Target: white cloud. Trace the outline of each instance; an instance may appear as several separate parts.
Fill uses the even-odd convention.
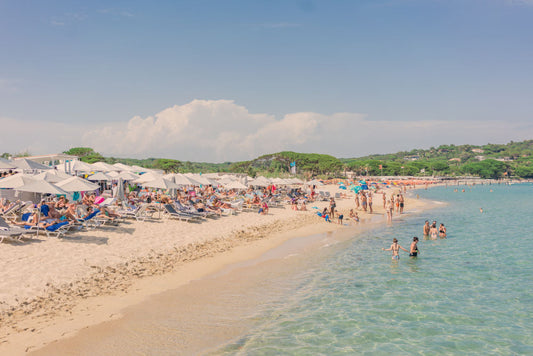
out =
[[[264,154],[288,150],[331,154],[338,157],[350,157],[436,146],[443,144],[465,144],[506,143],[512,140],[518,141],[533,138],[533,124],[507,121],[458,120],[450,121],[375,121],[362,114],[354,113],[336,113],[329,115],[310,112],[291,113],[280,118],[264,113],[251,113],[244,107],[230,100],[195,100],[183,105],[176,105],[146,118],[136,116],[125,122],[107,123],[96,127],[87,125],[34,122],[23,122],[12,119],[0,118],[0,132],[9,134],[3,136],[0,142],[0,151],[13,153],[28,149],[34,154],[58,152],[77,146],[88,146],[107,156],[130,157],[162,157],[183,160],[215,162],[245,160]]]

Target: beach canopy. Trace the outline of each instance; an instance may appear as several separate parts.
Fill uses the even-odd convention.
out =
[[[47,182],[43,180],[35,180],[35,181],[21,187],[16,188],[16,190],[21,191],[37,193],[46,194],[55,194],[64,195],[69,194],[65,190],[51,183]]]
[[[90,181],[111,181],[113,178],[106,174],[102,172],[98,172],[86,178]]]
[[[0,179],[0,188],[13,189],[21,187],[28,184],[32,183],[37,180],[33,176],[20,173],[17,173],[6,178]]]
[[[144,187],[160,189],[168,190],[169,189],[178,189],[179,187],[177,184],[169,180],[162,178],[164,177],[159,177],[154,180],[140,184]]]
[[[68,192],[76,192],[93,191],[100,188],[99,184],[92,183],[82,178],[75,176],[62,181],[56,184],[57,186],[64,190]]]
[[[71,176],[67,174],[57,170],[49,170],[33,176],[35,179],[44,180],[51,183],[57,183],[66,179],[70,178]]]
[[[12,162],[18,169],[35,171],[36,170],[49,170],[53,168],[25,158],[19,158],[21,159],[16,159]]]

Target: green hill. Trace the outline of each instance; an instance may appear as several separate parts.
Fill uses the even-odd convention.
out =
[[[311,153],[301,153],[286,151],[264,155],[249,161],[214,163],[182,161],[166,158],[131,159],[126,158],[104,157],[90,148],[82,147],[72,148],[64,153],[78,155],[81,160],[91,163],[99,161],[104,161],[111,164],[119,162],[130,165],[137,165],[149,168],[161,169],[170,172],[201,172],[205,173],[218,172],[245,173],[249,175],[283,176],[289,174],[292,162],[295,162],[298,175],[308,178],[317,176],[325,178],[343,177],[345,171],[354,171],[358,175],[380,175],[393,176],[398,175],[421,176],[433,175],[442,176],[458,176],[471,175],[486,178],[518,177],[523,178],[533,178],[533,139],[520,142],[512,142],[505,144],[489,144],[480,146],[470,145],[443,145],[426,149],[416,149],[394,153],[352,158],[337,158],[330,155]]]

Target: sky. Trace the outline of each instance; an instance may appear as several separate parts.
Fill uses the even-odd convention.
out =
[[[287,150],[330,154],[339,157],[353,157],[451,144],[486,144],[533,139],[533,0],[254,0],[122,1],[0,0],[0,152],[50,154],[81,146],[90,147],[106,156],[139,158],[158,157],[194,161],[217,162],[253,159],[259,155]]]

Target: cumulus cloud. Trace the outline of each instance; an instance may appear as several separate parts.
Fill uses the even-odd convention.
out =
[[[136,116],[125,122],[106,123],[96,127],[77,124],[34,122],[23,122],[12,119],[0,118],[0,131],[11,133],[2,138],[0,150],[13,153],[28,149],[34,154],[60,152],[74,146],[88,146],[107,156],[128,157],[161,157],[182,160],[216,162],[246,160],[265,154],[288,150],[331,154],[338,157],[355,157],[375,153],[384,153],[449,144],[466,144],[505,143],[511,140],[517,141],[533,137],[533,124],[524,122],[469,120],[438,121],[434,120],[390,121],[373,120],[370,116],[358,113],[336,113],[328,115],[311,112],[290,113],[280,117],[264,113],[251,113],[247,108],[229,100],[195,100],[186,104],[173,106],[147,117]]]

